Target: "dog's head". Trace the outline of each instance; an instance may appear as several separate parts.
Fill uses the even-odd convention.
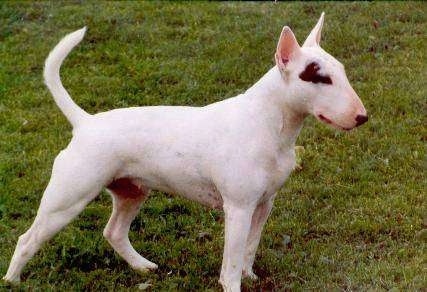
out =
[[[317,119],[335,128],[342,130],[349,130],[364,123],[368,120],[367,113],[360,99],[348,81],[343,65],[320,47],[321,31],[323,25],[324,13],[322,13],[321,17],[307,38],[302,47],[300,47],[292,31],[289,27],[285,26],[282,31],[275,56],[276,63],[281,73],[283,81],[292,85],[291,89],[294,93],[295,98],[292,102],[296,103],[300,110],[304,112],[313,114]]]

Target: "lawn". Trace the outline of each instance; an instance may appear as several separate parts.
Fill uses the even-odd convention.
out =
[[[91,114],[121,107],[165,104],[201,106],[233,96],[247,89],[273,65],[273,54],[283,25],[291,26],[301,44],[322,11],[326,12],[322,46],[346,66],[348,77],[369,111],[370,121],[355,131],[343,133],[330,129],[311,118],[307,119],[297,144],[303,146],[301,168],[293,173],[278,195],[258,251],[255,269],[261,280],[243,282],[243,289],[248,291],[293,290],[427,290],[427,256],[426,239],[427,217],[426,145],[427,7],[426,3],[219,3],[55,2],[0,3],[0,274],[4,275],[18,238],[32,223],[43,191],[49,179],[53,159],[71,138],[71,127],[54,103],[42,80],[43,63],[50,49],[67,33],[86,25],[89,29],[84,40],[65,61],[62,72],[63,82],[77,103]],[[104,192],[71,224],[46,245],[29,263],[23,272],[21,288],[39,290],[117,290],[138,289],[138,284],[149,282],[153,291],[195,290],[221,291],[218,281],[223,245],[223,214],[186,200],[155,192],[151,195],[132,225],[130,236],[135,248],[160,267],[155,273],[138,274],[116,255],[101,234],[111,212],[111,198]],[[10,287],[0,281],[0,290]]]

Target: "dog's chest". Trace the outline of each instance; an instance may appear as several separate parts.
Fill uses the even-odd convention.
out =
[[[294,149],[290,149],[290,150],[283,152],[277,154],[274,159],[272,159],[268,169],[269,173],[269,178],[268,182],[267,193],[273,194],[279,190],[295,167],[296,160],[295,159],[295,154]]]

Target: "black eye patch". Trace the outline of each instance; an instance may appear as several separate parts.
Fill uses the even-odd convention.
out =
[[[299,74],[299,78],[303,80],[304,81],[311,82],[317,84],[317,83],[332,84],[332,81],[330,77],[326,75],[321,75],[317,72],[320,70],[320,66],[315,62],[311,62],[311,63],[307,65],[304,71]]]

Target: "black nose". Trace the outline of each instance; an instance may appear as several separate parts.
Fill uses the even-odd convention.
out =
[[[355,119],[357,123],[356,122],[356,126],[359,126],[363,124],[368,121],[368,116],[366,115],[357,115]]]

